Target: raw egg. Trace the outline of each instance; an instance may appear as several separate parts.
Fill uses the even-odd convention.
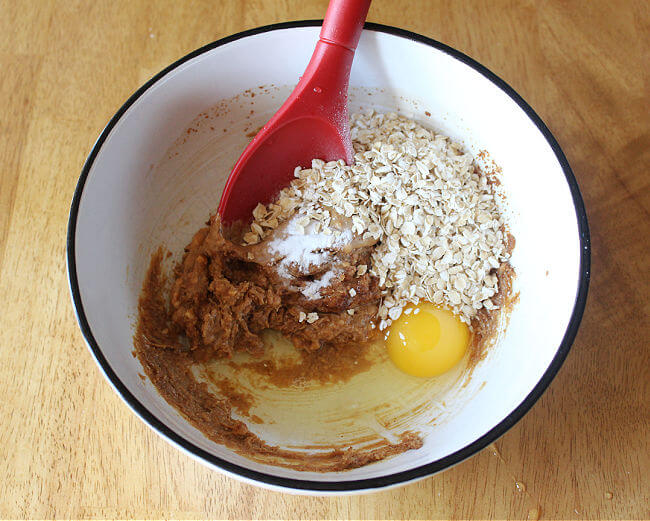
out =
[[[408,374],[420,377],[433,377],[444,373],[458,364],[463,357],[469,344],[470,334],[468,326],[449,310],[437,307],[428,302],[423,302],[416,306],[405,309],[400,318],[393,322],[386,336],[386,343],[389,356],[398,368]]]

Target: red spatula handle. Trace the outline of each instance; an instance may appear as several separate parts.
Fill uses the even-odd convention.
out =
[[[327,161],[342,159],[350,165],[354,160],[354,151],[350,137],[347,97],[351,66],[371,0],[330,0],[318,41],[306,70],[288,99],[246,148],[233,168],[223,191],[218,211],[224,224],[229,224],[235,221],[249,222],[253,210],[258,203],[267,203],[292,181],[295,166],[309,167],[314,157]]]
[[[326,14],[323,23],[320,35],[320,39],[327,42],[340,45],[352,51],[356,49],[370,5],[371,0],[330,0]]]

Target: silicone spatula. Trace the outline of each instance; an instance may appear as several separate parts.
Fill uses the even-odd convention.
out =
[[[353,150],[350,137],[347,102],[349,76],[355,50],[360,37],[370,4],[370,0],[330,0],[319,38],[309,64],[293,92],[273,117],[258,133],[241,155],[230,174],[221,197],[218,212],[224,225],[237,221],[250,222],[252,212],[258,203],[268,203],[293,180],[295,166],[310,167],[312,159],[317,158],[326,161],[342,159],[349,165],[353,162]]]

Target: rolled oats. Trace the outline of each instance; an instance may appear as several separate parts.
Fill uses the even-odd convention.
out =
[[[355,154],[355,164],[347,167],[342,160],[327,162],[314,158],[310,169],[295,168],[295,180],[279,194],[275,204],[257,206],[253,213],[254,221],[243,239],[246,244],[255,244],[271,233],[279,224],[296,215],[300,216],[299,225],[304,228],[318,222],[318,230],[330,235],[331,210],[351,218],[352,230],[361,237],[378,239],[370,265],[357,267],[357,275],[361,277],[367,271],[378,278],[382,291],[383,301],[379,309],[379,329],[384,329],[400,316],[408,304],[416,304],[423,299],[448,307],[468,324],[481,308],[496,309],[492,299],[499,289],[494,270],[509,258],[505,240],[503,216],[492,186],[471,155],[447,137],[425,128],[414,121],[393,113],[384,114],[370,111],[351,116],[351,133]],[[311,313],[302,318],[311,324],[318,319],[317,313]]]

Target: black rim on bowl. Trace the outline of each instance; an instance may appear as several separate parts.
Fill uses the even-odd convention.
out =
[[[548,128],[528,104],[505,82],[485,67],[466,55],[437,41],[409,31],[374,23],[365,23],[365,29],[389,34],[422,43],[444,52],[480,73],[507,94],[527,115],[547,140],[563,170],[573,199],[580,238],[580,279],[571,317],[562,341],[545,373],[523,402],[502,421],[481,437],[458,451],[438,460],[408,470],[374,478],[332,482],[296,479],[276,476],[237,465],[215,456],[194,445],[168,427],[135,398],[111,367],[94,337],[84,310],[77,277],[75,246],[76,227],[79,207],[87,177],[106,138],[126,111],[149,89],[167,74],[189,60],[215,48],[245,37],[276,30],[304,27],[320,26],[323,20],[307,20],[275,24],[244,31],[216,41],[198,49],[178,60],[153,77],[132,95],[115,114],[99,137],[85,163],[73,197],[68,224],[67,247],[67,266],[72,299],[82,333],[96,360],[116,390],[135,412],[162,436],[201,460],[241,477],[272,486],[298,490],[328,492],[345,492],[375,489],[407,482],[431,475],[456,464],[478,452],[498,438],[519,421],[541,396],[559,370],[569,351],[577,332],[585,306],[590,276],[590,241],[586,213],[577,182],[563,152]]]

